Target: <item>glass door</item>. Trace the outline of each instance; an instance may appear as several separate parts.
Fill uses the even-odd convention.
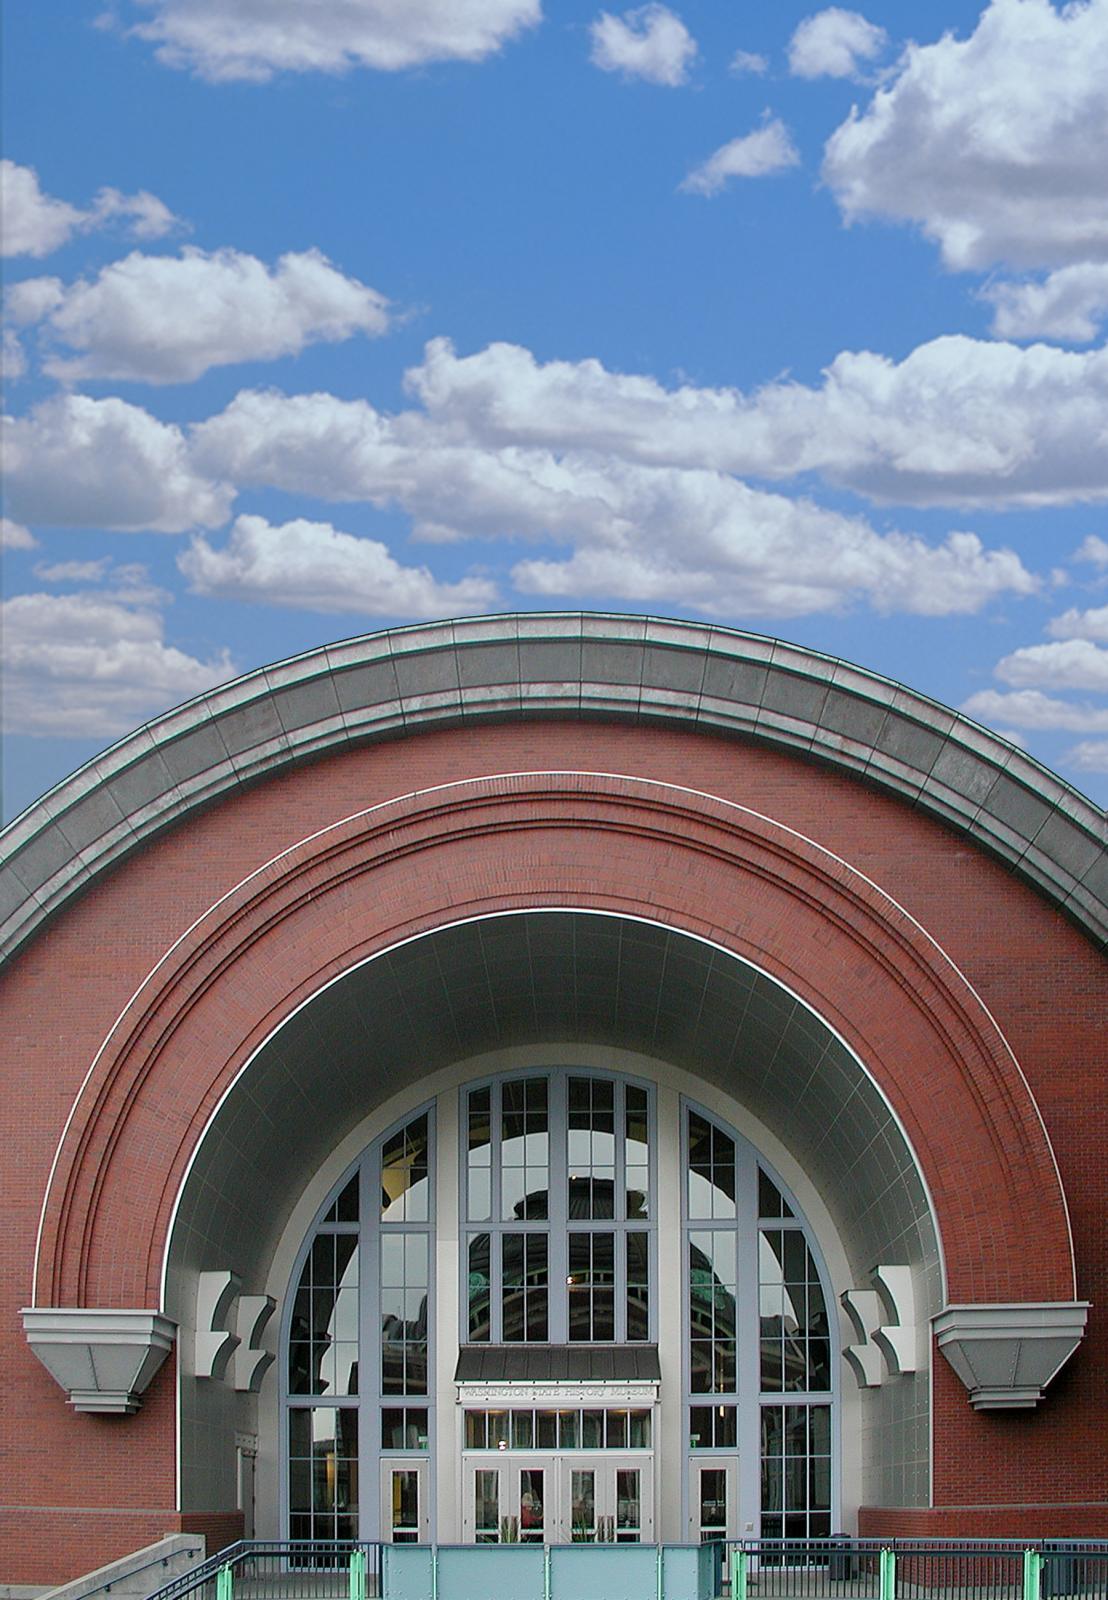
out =
[[[733,1457],[708,1461],[693,1460],[690,1476],[690,1537],[695,1543],[736,1537],[737,1525],[737,1462]]]
[[[381,1465],[382,1501],[382,1538],[388,1543],[421,1543],[429,1540],[429,1523],[426,1464],[409,1460],[402,1462],[384,1460]]]
[[[502,1457],[484,1462],[469,1462],[466,1468],[466,1489],[463,1516],[463,1533],[466,1540],[478,1543],[542,1543],[556,1540],[555,1520],[549,1497],[554,1486],[555,1473],[552,1462],[532,1459],[523,1461]]]
[[[562,1539],[572,1542],[633,1543],[652,1541],[654,1527],[651,1465],[648,1460],[608,1459],[565,1459],[562,1466]]]

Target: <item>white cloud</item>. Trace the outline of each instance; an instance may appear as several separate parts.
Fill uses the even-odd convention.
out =
[[[42,257],[65,244],[74,233],[99,228],[114,220],[125,221],[136,238],[158,238],[181,224],[161,200],[144,190],[130,197],[113,188],[101,188],[89,209],[83,210],[42,192],[36,171],[7,159],[0,161],[0,235],[3,241],[2,254],[11,257],[23,255]]]
[[[87,215],[70,204],[43,194],[35,170],[6,159],[0,161],[0,222],[3,240],[2,251],[5,256],[28,255],[40,258],[64,244],[73,232],[84,225]]]
[[[603,70],[640,78],[656,84],[675,87],[685,83],[697,52],[696,42],[682,21],[663,4],[653,3],[630,10],[619,16],[604,11],[590,26],[592,63]]]
[[[729,71],[736,75],[764,75],[768,70],[769,64],[768,60],[764,55],[739,49],[733,55],[729,64]]]
[[[54,310],[64,300],[64,288],[61,280],[53,276],[44,276],[24,280],[8,286],[5,294],[4,307],[4,318],[15,326],[24,327],[37,322]]]
[[[1074,638],[1065,641],[1021,648],[1002,658],[995,667],[995,676],[1002,682],[1015,687],[1035,686],[1050,689],[1079,689],[1108,690],[1108,652],[1086,638]]]
[[[83,561],[76,560],[56,563],[38,562],[33,569],[35,576],[43,581],[58,582],[97,583],[103,578],[111,565],[110,558],[104,557],[95,560]]]
[[[778,119],[770,119],[750,134],[735,139],[716,150],[704,163],[690,171],[679,187],[682,191],[709,196],[716,194],[734,177],[759,177],[774,174],[799,164],[800,157],[784,124]]]
[[[26,527],[5,516],[0,516],[0,549],[31,549],[37,547],[37,541]]]
[[[114,397],[100,400],[77,395],[59,395],[38,405],[27,417],[3,419],[3,437],[8,499],[13,514],[32,523],[172,533],[223,524],[229,514],[233,491],[228,485],[211,482],[193,470],[182,429],[159,421],[143,410]]]
[[[982,291],[982,298],[994,305],[993,331],[1000,337],[1020,340],[1040,337],[1075,343],[1088,342],[1096,337],[1101,323],[1108,317],[1108,264],[1104,263],[1081,263],[1059,269],[1040,282],[1001,282],[989,285]]]
[[[214,366],[297,354],[309,343],[341,341],[358,333],[376,336],[388,329],[387,301],[375,290],[339,273],[318,250],[286,254],[272,270],[254,256],[227,249],[212,253],[187,247],[178,258],[134,253],[105,267],[95,280],[61,288],[56,279],[36,279],[15,287],[14,314],[23,322],[44,314],[46,333],[80,354],[48,357],[44,364],[50,374],[67,381],[100,377],[162,384],[192,381]]]
[[[1059,700],[1031,688],[1007,693],[989,690],[979,692],[971,696],[960,709],[982,723],[994,726],[1008,722],[1019,728],[1041,731],[1099,732],[1108,730],[1108,708]]]
[[[13,329],[5,327],[0,336],[0,372],[5,384],[15,381],[24,376],[27,370],[26,356],[21,341]]]
[[[1001,263],[1024,269],[1108,259],[1105,150],[1108,146],[1108,4],[1103,0],[1075,0],[1058,11],[1049,0],[991,0],[968,40],[947,34],[934,44],[908,47],[892,80],[836,130],[827,144],[824,174],[848,220],[872,216],[917,223],[939,246],[945,263],[953,269],[982,269]]]
[[[1096,535],[1088,535],[1075,553],[1074,559],[1079,561],[1086,562],[1099,566],[1108,566],[1108,542]]]
[[[170,66],[188,69],[212,82],[265,81],[278,71],[339,73],[358,66],[393,72],[432,61],[481,60],[542,19],[540,0],[401,0],[328,0],[327,4],[305,4],[305,0],[250,0],[249,4],[228,5],[225,0],[136,0],[151,17],[130,30],[155,45],[158,59]]]
[[[567,557],[527,559],[513,569],[514,582],[528,593],[668,599],[720,616],[742,611],[781,616],[836,610],[861,600],[881,609],[934,615],[976,611],[1000,593],[1031,593],[1037,582],[1011,551],[986,551],[974,534],[953,534],[937,548],[905,533],[879,533],[862,520],[750,487],[716,470],[637,463],[612,448],[610,437],[565,449],[555,440],[493,443],[468,430],[458,408],[441,417],[433,407],[385,418],[366,404],[317,395],[287,398],[271,392],[239,394],[226,411],[195,430],[196,462],[213,475],[287,491],[402,507],[424,538],[528,539],[567,548]]]
[[[1083,610],[1070,609],[1050,621],[1046,630],[1052,638],[1063,640],[1093,640],[1108,644],[1108,606]]]
[[[1108,498],[1108,351],[1070,352],[1039,346],[1026,349],[954,335],[920,346],[899,363],[871,352],[844,352],[834,359],[817,388],[780,380],[751,395],[729,389],[665,388],[652,377],[611,373],[594,360],[539,364],[527,349],[500,343],[461,359],[445,339],[428,344],[423,364],[408,374],[409,385],[439,423],[493,444],[607,450],[641,463],[709,468],[777,480],[816,471],[834,483],[888,502],[923,504],[1039,505]]]
[[[789,70],[795,76],[811,79],[821,77],[850,78],[858,75],[861,64],[870,62],[883,51],[889,40],[884,29],[870,22],[860,13],[839,7],[830,7],[801,21],[791,39],[788,50]]]
[[[4,719],[7,732],[109,738],[130,730],[138,722],[170,705],[205,691],[233,676],[237,669],[226,651],[204,662],[166,643],[162,616],[145,605],[126,604],[114,597],[31,593],[17,596],[3,603],[3,650],[5,674]]]
[[[92,214],[95,225],[100,226],[117,217],[129,223],[129,231],[136,238],[144,241],[160,238],[181,226],[180,222],[162,201],[147,191],[140,191],[129,197],[111,186],[99,189],[94,201]]]
[[[234,522],[227,544],[219,551],[200,535],[177,560],[194,593],[321,612],[420,618],[479,611],[497,604],[496,585],[484,579],[467,578],[455,583],[438,582],[426,567],[404,567],[395,560],[384,543],[343,533],[330,524],[298,519],[276,526],[259,516],[241,516]]]
[[[1095,772],[1108,772],[1108,741],[1081,741],[1066,754],[1067,762],[1081,770]]]

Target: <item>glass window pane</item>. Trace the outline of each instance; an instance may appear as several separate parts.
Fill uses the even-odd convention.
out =
[[[475,1473],[475,1534],[478,1543],[498,1542],[500,1514],[499,1505],[499,1472],[495,1470],[480,1470]]]
[[[429,1131],[427,1114],[423,1114],[390,1138],[383,1148],[381,1162],[381,1220],[386,1223],[427,1220],[429,1213]]]
[[[357,1222],[359,1217],[359,1175],[355,1174],[344,1187],[325,1217],[325,1222]]]
[[[635,1542],[639,1539],[641,1523],[640,1473],[637,1468],[616,1471],[616,1518],[617,1542]]]
[[[584,1410],[581,1414],[581,1449],[599,1449],[603,1447],[603,1412],[598,1410]]]
[[[468,1297],[468,1337],[471,1342],[488,1341],[491,1337],[490,1237],[488,1232],[470,1236],[469,1246]]]
[[[571,1537],[574,1542],[590,1542],[594,1540],[596,1531],[595,1476],[593,1470],[571,1472]]]
[[[520,1542],[543,1543],[545,1536],[545,1515],[544,1470],[532,1468],[520,1471]]]

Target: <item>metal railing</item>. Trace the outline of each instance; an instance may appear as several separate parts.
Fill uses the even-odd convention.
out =
[[[1108,1541],[929,1541],[852,1539],[845,1536],[817,1541],[745,1540],[720,1544],[715,1589],[727,1600],[1108,1600]],[[158,1590],[151,1600],[366,1600],[389,1600],[390,1583],[385,1552],[392,1547],[363,1542],[241,1541]],[[474,1600],[471,1595],[452,1595],[445,1571],[439,1581],[438,1547],[429,1547],[429,1600]],[[495,1558],[496,1545],[480,1549]],[[604,1548],[616,1557],[619,1546]]]
[[[1108,1541],[932,1541],[841,1539],[798,1541],[745,1540],[729,1545],[726,1567],[730,1600],[900,1600],[1081,1600],[1108,1600]]]
[[[201,1565],[155,1592],[151,1600],[258,1600],[371,1600],[381,1594],[381,1546],[377,1544],[321,1541],[240,1541],[210,1558]]]

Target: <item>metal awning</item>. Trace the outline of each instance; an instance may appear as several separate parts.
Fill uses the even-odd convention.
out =
[[[496,1384],[510,1382],[541,1384],[660,1382],[658,1346],[650,1344],[519,1344],[468,1344],[461,1347],[455,1374],[455,1382]]]

